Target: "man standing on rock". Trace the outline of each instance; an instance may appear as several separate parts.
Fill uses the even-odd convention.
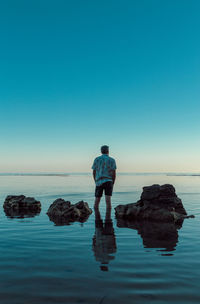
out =
[[[106,203],[107,208],[111,210],[111,198],[116,176],[116,163],[114,159],[109,156],[109,147],[105,145],[101,147],[101,151],[102,155],[96,158],[95,159],[92,167],[93,171],[93,176],[96,184],[95,195],[95,200],[94,209],[98,209],[99,205],[103,192],[105,193],[105,197]]]

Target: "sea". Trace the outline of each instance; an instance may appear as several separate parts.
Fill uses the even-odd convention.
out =
[[[69,201],[73,204],[82,200],[88,203],[93,211],[94,197],[94,182],[90,173],[16,174],[0,174],[0,198],[1,202],[0,219],[0,304],[7,304],[91,304],[102,304],[178,303],[200,303],[200,174],[162,173],[118,173],[112,199],[112,211],[109,221],[106,221],[106,207],[104,197],[100,204],[100,214],[97,222],[94,211],[85,222],[63,223],[55,223],[51,221],[46,213],[50,205],[59,197]],[[155,184],[167,184],[174,185],[177,194],[181,199],[188,214],[194,214],[195,218],[186,219],[183,224],[178,226],[161,223],[134,223],[118,222],[115,217],[114,209],[117,205],[131,203],[139,200],[143,187]],[[19,195],[21,194],[35,198],[41,202],[42,208],[40,214],[22,215],[6,215],[3,208],[3,204],[7,195]]]

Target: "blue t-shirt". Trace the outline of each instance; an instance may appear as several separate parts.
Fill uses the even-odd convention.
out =
[[[110,157],[106,154],[102,154],[102,155],[96,158],[95,159],[92,168],[94,170],[96,170],[96,174],[95,181],[97,186],[99,186],[104,183],[108,181],[112,181],[112,174],[114,169],[115,171],[116,167],[116,163],[114,159]]]

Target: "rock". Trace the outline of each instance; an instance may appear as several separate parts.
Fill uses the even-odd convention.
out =
[[[48,215],[51,221],[52,221],[57,225],[63,225],[68,224],[75,221],[84,222],[87,220],[92,211],[89,207],[87,202],[81,201],[73,205],[70,201],[65,201],[64,199],[60,198],[56,200],[50,205],[50,206],[47,212]]]
[[[31,197],[27,197],[23,195],[16,196],[12,195],[10,195],[6,197],[3,207],[5,212],[7,216],[12,217],[32,217],[40,213],[41,209],[41,203],[33,198]]]
[[[47,213],[48,215],[52,215],[56,217],[58,217],[63,215],[66,210],[67,212],[71,204],[70,201],[65,201],[64,199],[60,198],[58,199],[56,199],[50,206]]]
[[[142,200],[151,200],[157,198],[161,196],[162,197],[177,197],[175,191],[175,187],[174,189],[173,185],[167,184],[161,186],[157,184],[153,184],[155,185],[144,187],[143,186],[143,191],[141,197]]]
[[[118,205],[115,209],[116,218],[126,219],[133,220],[150,220],[162,222],[180,222],[187,218],[188,218],[185,208],[183,206],[181,199],[176,196],[175,189],[171,184],[166,184],[161,186],[156,184],[155,185],[144,187],[141,196],[140,200],[138,202],[125,205]]]

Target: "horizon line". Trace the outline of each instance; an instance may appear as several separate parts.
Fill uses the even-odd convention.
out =
[[[11,175],[27,175],[25,176],[32,175],[30,176],[39,175],[50,176],[54,176],[58,175],[59,176],[63,176],[79,174],[92,174],[92,171],[88,171],[80,172],[79,171],[73,172],[59,172],[53,171],[49,172],[41,171],[33,171],[25,172],[21,171],[23,172],[0,172],[1,177],[2,176]],[[194,175],[200,175],[200,172],[188,171],[189,172],[183,171],[143,171],[137,172],[139,171],[134,171],[130,172],[126,171],[117,171],[117,174],[139,174],[137,175],[144,174],[157,174],[176,175],[189,175],[187,174]]]

